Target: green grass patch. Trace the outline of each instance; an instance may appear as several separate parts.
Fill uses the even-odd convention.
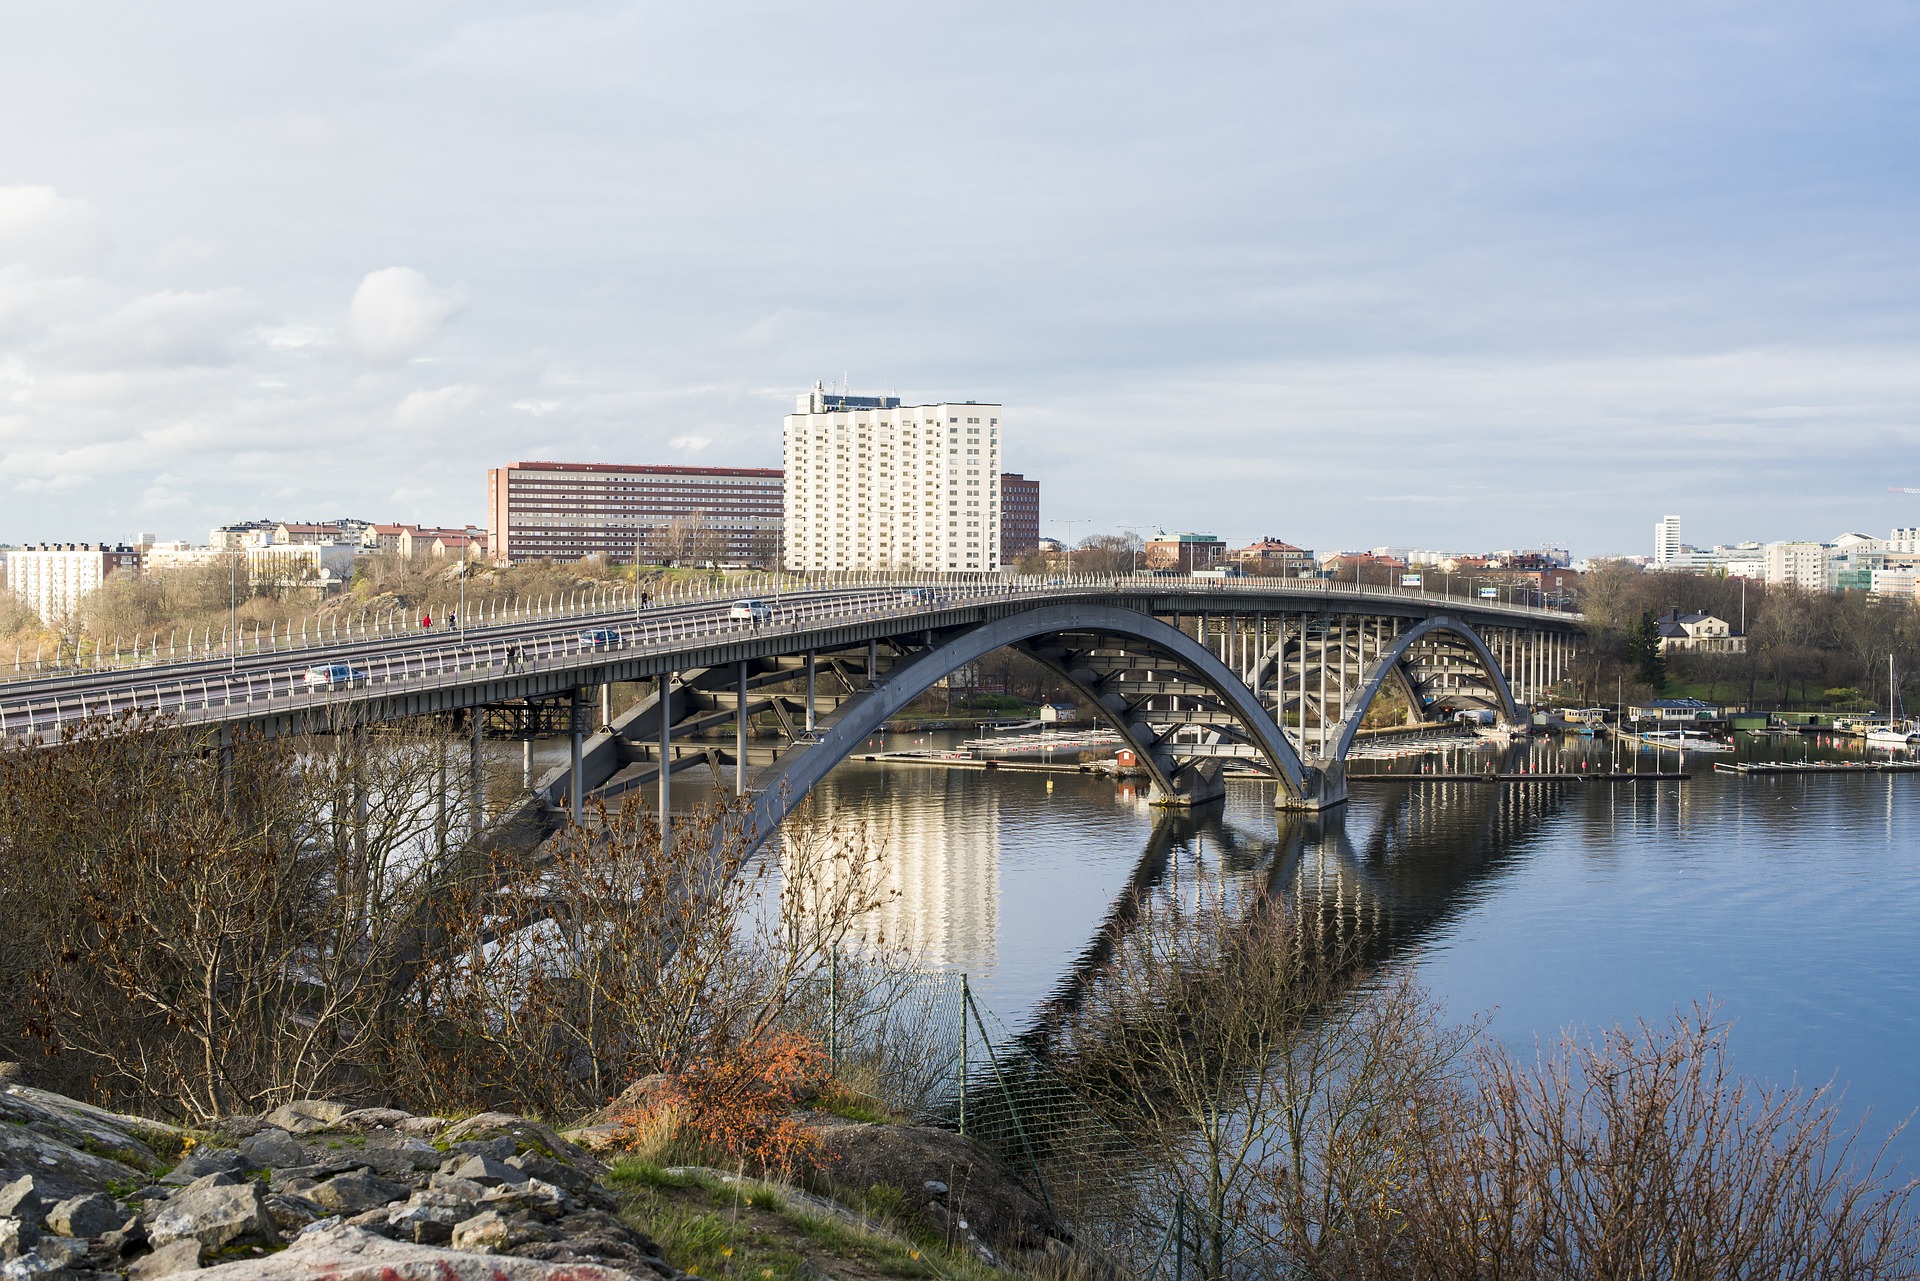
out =
[[[904,1220],[910,1209],[904,1192],[889,1185],[877,1185],[850,1199],[843,1190],[839,1200],[876,1221],[870,1229],[786,1197],[760,1184],[737,1185],[625,1158],[612,1164],[608,1183],[622,1195],[622,1217],[652,1238],[670,1263],[697,1276],[785,1280],[808,1258],[832,1275],[852,1265],[865,1274],[902,1278],[942,1277],[962,1281],[988,1281],[1008,1275],[989,1268],[967,1253],[948,1250],[937,1235]]]

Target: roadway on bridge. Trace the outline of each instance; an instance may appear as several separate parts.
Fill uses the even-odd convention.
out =
[[[817,622],[905,604],[924,610],[929,604],[906,589],[845,591],[815,590],[768,601],[770,613],[764,623],[730,618],[732,600],[706,600],[646,608],[599,609],[457,630],[427,630],[326,642],[230,657],[221,653],[191,659],[23,680],[0,685],[0,742],[83,720],[128,712],[184,714],[303,697],[344,696],[459,673],[534,671],[562,661],[698,637],[789,631]],[[345,682],[313,684],[308,673],[343,664],[353,673]]]
[[[1120,597],[1147,613],[1175,610],[1368,610],[1467,611],[1511,626],[1573,625],[1574,615],[1425,593],[1277,580],[1110,579],[1080,578],[1074,580],[888,581],[807,587],[766,598],[772,612],[765,622],[731,618],[732,594],[654,606],[637,612],[628,604],[487,623],[459,631],[437,630],[330,639],[233,657],[217,652],[184,659],[34,676],[0,684],[0,743],[45,734],[80,720],[140,711],[208,721],[242,719],[261,707],[353,702],[426,684],[474,684],[500,675],[590,666],[607,651],[658,653],[723,638],[796,636],[840,624],[886,617],[906,621],[952,609],[1000,602],[1038,604],[1076,597]],[[343,684],[313,683],[308,674],[317,668],[341,664],[354,673]]]

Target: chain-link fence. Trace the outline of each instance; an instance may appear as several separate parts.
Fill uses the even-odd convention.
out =
[[[837,958],[808,979],[790,1000],[788,1019],[826,1044],[841,1088],[869,1098],[888,1111],[956,1130],[1005,1163],[1085,1248],[1120,1274],[1148,1281],[1181,1281],[1183,1207],[1179,1196],[1164,1196],[1164,1172],[1055,1071],[1044,1054],[1024,1042],[974,999],[966,974],[893,969],[854,958]]]

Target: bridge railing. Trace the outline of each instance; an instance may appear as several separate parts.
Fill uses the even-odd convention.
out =
[[[756,573],[723,581],[705,580],[664,584],[648,607],[661,610],[737,599],[888,588],[928,588],[954,599],[1074,589],[1300,597],[1361,595],[1393,599],[1449,600],[1522,618],[1567,618],[1567,612],[1401,586],[1340,583],[1325,579],[1226,578],[1072,574],[1031,576],[900,573]],[[128,643],[98,644],[70,659],[62,642],[50,662],[38,651],[30,658],[16,645],[11,680],[0,681],[0,688],[37,679],[146,670],[225,658],[312,654],[347,643],[443,634],[414,624],[412,611],[393,608],[354,616],[302,620],[298,635],[273,623],[263,637],[257,627],[236,637],[223,627],[217,640],[210,629],[190,628],[183,646],[174,628],[163,647],[157,629]],[[613,584],[529,599],[477,598],[457,627],[447,625],[447,634],[481,639],[533,623],[597,619],[637,610],[640,594],[654,595],[646,585]]]
[[[449,638],[449,644],[356,660],[345,684],[305,687],[305,673],[299,666],[263,671],[209,672],[146,684],[118,684],[90,698],[86,690],[12,708],[0,702],[0,742],[53,733],[88,719],[132,711],[163,712],[191,722],[233,720],[295,709],[364,701],[373,690],[384,695],[405,695],[473,684],[476,673],[529,674],[578,669],[582,655],[658,656],[684,650],[690,642],[795,635],[823,624],[917,617],[926,611],[929,602],[898,590],[823,598],[803,597],[773,603],[768,622],[732,618],[721,612],[610,618],[602,614],[583,619],[601,624],[567,636]],[[979,594],[968,590],[960,599],[970,599]],[[959,603],[944,596],[939,603]]]
[[[506,667],[516,649],[522,656],[510,670],[536,672],[578,666],[581,653],[613,648],[649,656],[685,647],[688,641],[754,633],[776,637],[830,622],[912,618],[935,610],[997,600],[1056,599],[1065,594],[1178,590],[1223,596],[1270,595],[1292,599],[1349,595],[1355,587],[1321,582],[1304,589],[1297,580],[1268,586],[1259,580],[1175,579],[1085,575],[928,581],[926,576],[902,576],[861,583],[838,575],[829,583],[786,576],[770,577],[776,589],[756,598],[739,590],[687,592],[659,604],[673,607],[747,598],[765,599],[771,615],[767,622],[733,618],[718,610],[688,613],[635,611],[534,614],[538,618],[597,624],[568,635],[552,632],[526,636],[508,634],[501,626],[472,628],[465,636],[446,632],[446,644],[351,660],[355,675],[343,689],[325,684],[309,689],[300,663],[279,668],[157,676],[153,683],[116,681],[90,698],[86,690],[34,700],[27,685],[26,705],[11,709],[0,700],[0,740],[56,732],[77,720],[132,710],[164,711],[194,720],[226,720],[253,714],[256,704],[275,709],[352,701],[370,686],[397,693],[472,683],[475,670]],[[1362,587],[1361,595],[1432,599],[1434,594]],[[1527,616],[1545,613],[1564,621],[1567,615],[1516,607],[1504,607]],[[279,651],[295,658],[308,646]]]

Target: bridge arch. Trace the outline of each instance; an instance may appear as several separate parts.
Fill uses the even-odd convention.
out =
[[[1406,655],[1433,633],[1442,633],[1467,647],[1474,655],[1499,705],[1498,709],[1507,724],[1515,726],[1526,724],[1526,716],[1520,709],[1491,650],[1470,624],[1446,614],[1429,617],[1397,636],[1364,675],[1358,697],[1342,723],[1333,751],[1333,759],[1344,760],[1375,697],[1390,678],[1401,686],[1415,710],[1424,710],[1420,686],[1405,665]]]
[[[861,743],[919,695],[956,670],[1001,648],[1059,634],[1093,634],[1131,643],[1204,688],[1232,714],[1238,728],[1258,748],[1275,775],[1283,799],[1312,807],[1323,783],[1319,771],[1305,764],[1260,702],[1229,667],[1184,632],[1149,615],[1123,607],[1093,604],[1054,605],[1011,613],[970,628],[918,652],[889,671],[882,683],[851,698],[817,728],[815,738],[786,753],[754,781],[756,795],[751,818],[753,842],[763,841],[835,766],[853,754]],[[1113,704],[1056,664],[1101,710],[1102,716],[1131,746],[1162,792],[1178,793],[1178,746],[1149,728],[1150,714],[1121,715]]]

